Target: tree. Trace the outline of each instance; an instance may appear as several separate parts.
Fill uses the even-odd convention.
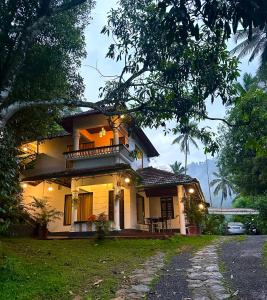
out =
[[[247,126],[227,127],[221,128],[221,135],[220,139],[221,149],[219,155],[219,163],[224,172],[231,176],[231,180],[236,187],[237,191],[243,195],[260,195],[267,192],[266,184],[267,180],[267,149],[266,145],[267,133],[267,129],[266,125],[267,119],[266,113],[267,109],[267,105],[266,84],[262,80],[260,84],[254,83],[247,86],[234,101],[234,105],[229,109],[227,119],[231,122],[238,120],[247,122]],[[258,82],[255,78],[253,82]]]
[[[185,164],[184,173],[186,176],[187,166],[187,159],[188,155],[190,152],[190,143],[196,147],[198,150],[198,146],[195,140],[194,141],[194,137],[197,137],[197,124],[192,122],[190,122],[185,126],[182,127],[184,128],[180,128],[177,126],[174,131],[176,134],[177,132],[177,131],[181,133],[178,137],[173,140],[172,144],[180,144],[180,150],[185,153]]]
[[[238,54],[238,58],[240,59],[249,55],[249,62],[253,61],[257,56],[260,56],[260,64],[259,69],[261,72],[264,68],[267,62],[267,24],[263,29],[257,28],[257,27],[252,29],[252,35],[253,36],[249,37],[249,33],[248,31],[244,29],[242,30],[238,30],[234,37],[235,37],[235,42],[241,41],[236,47],[231,50],[231,54],[233,55]]]
[[[170,166],[172,170],[175,175],[183,175],[181,174],[185,173],[185,168],[183,167],[181,162],[179,162],[175,161],[173,165],[172,163]]]
[[[219,167],[219,172],[213,172],[213,174],[216,178],[211,181],[210,183],[211,187],[215,186],[214,193],[214,195],[218,195],[220,191],[221,193],[221,206],[222,208],[223,201],[227,199],[229,195],[231,197],[233,189],[233,186],[231,182],[228,177],[224,174],[222,170]]]

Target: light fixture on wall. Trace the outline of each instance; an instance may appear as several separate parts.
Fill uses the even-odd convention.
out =
[[[24,189],[28,187],[28,184],[27,183],[23,183],[22,186]]]
[[[53,188],[51,184],[49,184],[48,189],[49,192],[52,192],[53,190]]]
[[[126,116],[122,114],[120,117],[122,119],[126,118],[124,117]]]
[[[193,194],[195,190],[193,189],[195,188],[189,188],[188,192],[191,194]]]
[[[130,183],[130,178],[128,177],[125,178],[125,183],[128,183],[126,184]]]
[[[102,137],[106,135],[106,131],[104,127],[102,127],[100,132],[99,133],[99,137]]]
[[[201,202],[198,206],[200,210],[203,210],[204,208],[203,202],[202,204]]]
[[[24,153],[25,152],[29,151],[28,150],[28,149],[25,145],[23,148]]]

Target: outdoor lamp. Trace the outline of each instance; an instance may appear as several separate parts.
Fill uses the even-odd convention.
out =
[[[27,147],[23,147],[23,151],[27,152],[26,151],[29,149]]]
[[[124,117],[126,116],[122,114],[120,117],[122,119],[126,118]]]
[[[23,183],[22,187],[25,189],[25,187],[26,189],[28,185],[26,184],[28,183]]]
[[[130,178],[126,177],[125,179],[125,183],[130,183]]]
[[[195,188],[189,188],[188,192],[191,194],[193,194],[195,190],[193,189]]]
[[[48,191],[51,192],[53,191],[53,187],[51,185],[48,187]]]
[[[200,210],[203,210],[204,208],[203,202],[202,204],[201,202],[198,206]]]

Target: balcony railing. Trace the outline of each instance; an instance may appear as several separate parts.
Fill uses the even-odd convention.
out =
[[[120,153],[126,155],[129,159],[130,157],[130,153],[128,149],[122,144],[118,144],[120,145],[115,145],[99,147],[74,151],[66,152],[63,153],[67,161],[68,160],[74,160],[90,158],[101,157],[108,156]]]

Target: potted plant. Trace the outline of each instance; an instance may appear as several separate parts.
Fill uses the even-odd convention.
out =
[[[202,203],[196,200],[198,199],[187,198],[185,197],[183,203],[184,201],[184,213],[186,214],[186,218],[189,225],[187,226],[188,230],[188,235],[199,235],[201,232],[201,224],[203,223],[204,217],[206,213],[205,205],[201,204]]]
[[[53,208],[48,204],[48,200],[46,199],[40,199],[33,197],[33,202],[30,203],[30,210],[32,210],[33,211],[32,216],[35,222],[38,236],[40,239],[46,239],[48,234],[48,224],[60,218],[63,214],[63,213]]]
[[[96,231],[96,238],[99,239],[104,239],[107,234],[109,231],[110,225],[110,221],[108,220],[108,216],[104,213],[100,213],[98,216],[94,215],[89,216],[88,221],[95,225]]]

